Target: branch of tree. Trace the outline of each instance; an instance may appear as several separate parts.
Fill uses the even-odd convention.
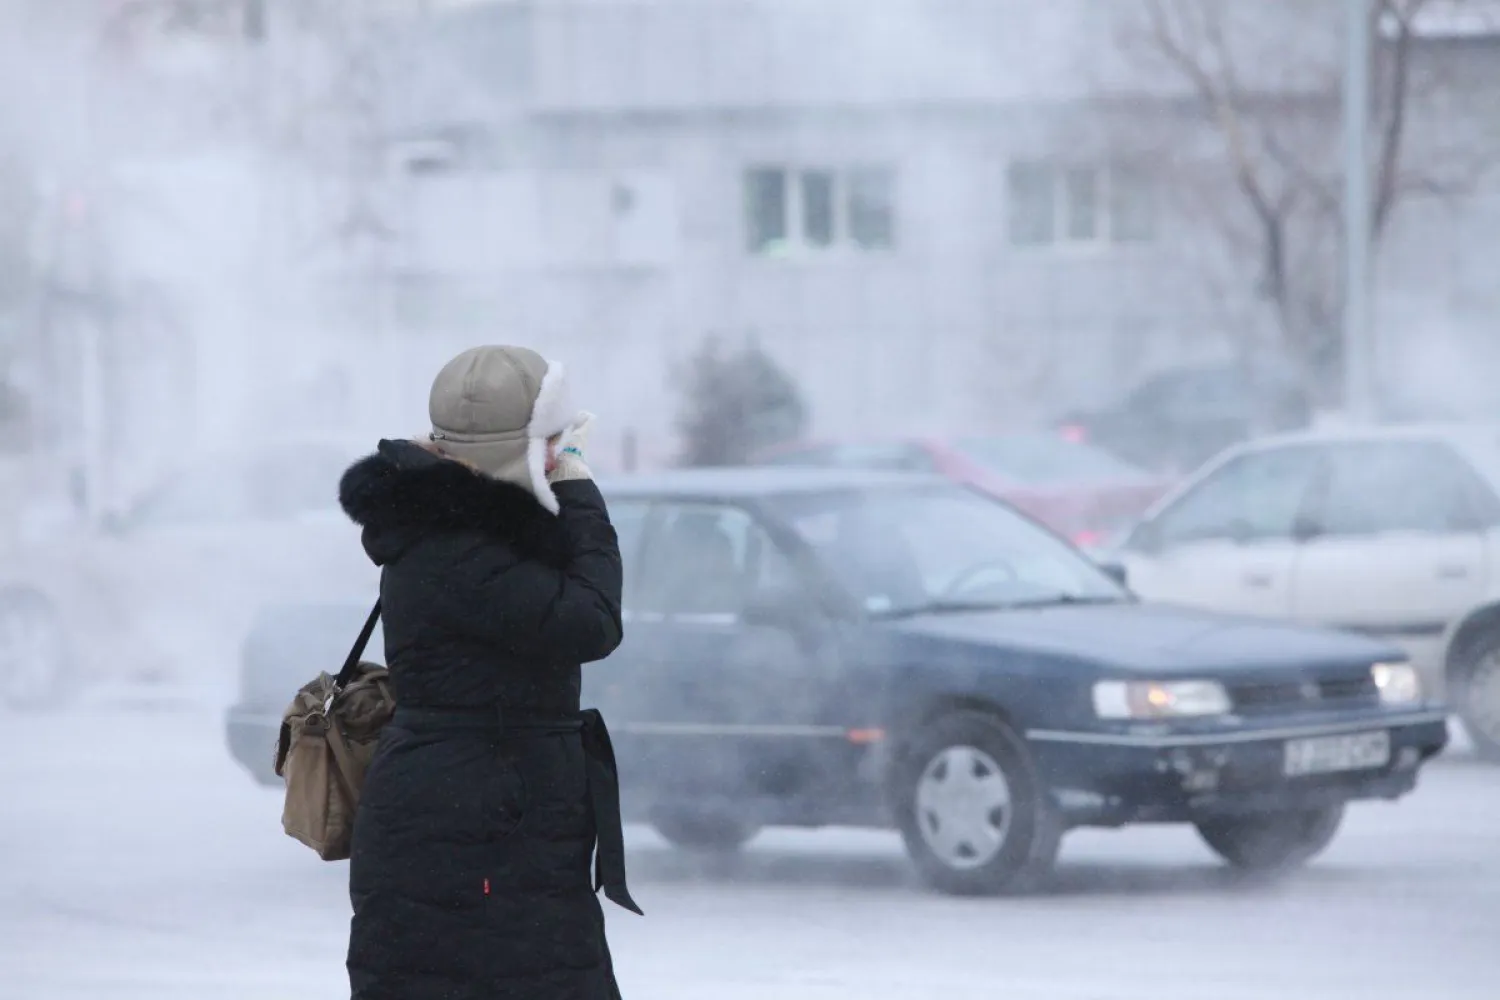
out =
[[[1372,37],[1378,38],[1382,20],[1386,20],[1395,25],[1394,36],[1387,49],[1389,61],[1388,72],[1384,75],[1385,91],[1380,102],[1385,111],[1385,119],[1380,134],[1380,145],[1375,182],[1375,196],[1371,219],[1372,237],[1377,239],[1382,234],[1399,195],[1398,176],[1407,117],[1412,31],[1412,21],[1426,0],[1413,0],[1405,4],[1383,0],[1372,9]]]
[[[1268,131],[1264,138],[1264,147],[1268,156],[1292,181],[1292,187],[1306,191],[1318,209],[1327,215],[1336,218],[1340,212],[1342,199],[1332,183],[1318,175],[1288,149],[1282,141],[1274,132]]]
[[[1264,221],[1275,217],[1275,209],[1254,166],[1242,118],[1240,96],[1237,91],[1231,62],[1227,62],[1227,46],[1217,6],[1212,13],[1206,5],[1182,0],[1172,6],[1181,15],[1184,10],[1183,3],[1202,14],[1204,35],[1226,61],[1224,66],[1226,79],[1222,88],[1172,31],[1165,0],[1148,0],[1146,7],[1154,41],[1161,53],[1190,81],[1199,97],[1223,132],[1236,181],[1250,201],[1253,209]]]

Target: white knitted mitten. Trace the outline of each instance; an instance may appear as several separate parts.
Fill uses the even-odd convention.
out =
[[[572,480],[591,479],[592,475],[584,457],[584,451],[594,418],[592,413],[583,411],[575,423],[562,433],[558,442],[554,470],[548,475],[548,482],[554,483]]]

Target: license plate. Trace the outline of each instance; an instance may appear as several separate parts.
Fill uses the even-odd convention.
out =
[[[1290,740],[1285,744],[1284,769],[1286,776],[1303,776],[1379,768],[1384,766],[1390,761],[1390,736],[1387,730],[1343,735]]]

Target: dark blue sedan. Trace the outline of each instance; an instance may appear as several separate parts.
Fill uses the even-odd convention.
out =
[[[1349,800],[1398,797],[1413,790],[1419,766],[1446,745],[1445,711],[1425,698],[1416,674],[1394,647],[1350,634],[1138,603],[1112,573],[1004,504],[929,478],[844,472],[756,469],[681,472],[605,483],[627,566],[625,643],[611,660],[587,670],[585,700],[602,708],[616,735],[628,811],[683,847],[722,849],[740,845],[763,826],[896,826],[926,880],[956,894],[1000,892],[1048,870],[1067,828],[1146,822],[1192,823],[1211,847],[1237,867],[1266,870],[1303,863],[1331,842]]]
[[[1413,790],[1420,765],[1446,745],[1445,716],[1396,647],[1350,634],[1139,603],[1113,574],[1005,504],[926,477],[804,469],[684,471],[605,483],[627,568],[625,642],[610,660],[586,668],[584,702],[601,708],[615,736],[627,813],[683,847],[717,850],[736,848],[763,826],[895,826],[926,881],[954,894],[992,893],[1028,883],[1049,869],[1067,829],[1144,822],[1194,824],[1211,847],[1236,867],[1261,870],[1288,868],[1310,858],[1331,842],[1349,800],[1397,798]],[[281,709],[306,677],[339,661],[365,610],[267,608],[246,648],[242,699],[227,718],[231,749],[261,780],[272,781],[269,747]]]

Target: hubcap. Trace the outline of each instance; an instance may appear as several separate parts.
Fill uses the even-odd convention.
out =
[[[1466,715],[1471,723],[1481,729],[1483,734],[1494,740],[1500,740],[1500,652],[1486,655],[1476,666],[1468,682],[1466,697]]]
[[[941,751],[929,762],[916,786],[916,821],[926,845],[944,865],[957,869],[973,869],[988,863],[1000,852],[1010,831],[1012,813],[1010,789],[1002,769],[990,755],[973,746],[952,746]]]
[[[61,657],[61,637],[50,615],[39,609],[0,606],[0,703],[8,702],[17,705],[34,704],[47,696],[55,679]]]

